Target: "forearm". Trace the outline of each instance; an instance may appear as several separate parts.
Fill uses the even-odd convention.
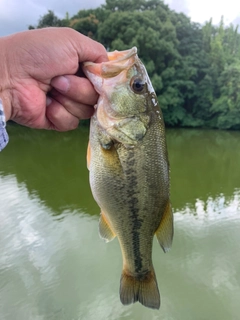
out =
[[[0,98],[0,151],[2,151],[7,144],[9,139],[5,128],[6,126],[6,122],[4,113],[3,108],[2,101]]]
[[[9,37],[2,37],[4,38],[0,38],[0,98],[2,101],[2,106],[5,116],[5,120],[8,121],[11,117],[12,110],[11,101],[11,84],[9,72],[9,59],[7,59],[8,54],[9,55],[8,51],[8,47]]]

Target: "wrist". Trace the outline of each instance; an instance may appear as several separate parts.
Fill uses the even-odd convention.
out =
[[[2,37],[4,38],[0,38],[0,59],[1,63],[0,64],[0,98],[2,101],[3,109],[5,116],[6,121],[11,120],[12,108],[11,99],[12,101],[11,94],[11,85],[9,72],[8,63],[7,53],[8,51],[7,46],[8,48],[8,37]]]

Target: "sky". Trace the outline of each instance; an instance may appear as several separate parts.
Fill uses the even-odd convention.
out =
[[[75,14],[80,10],[84,9],[95,8],[106,2],[103,0],[0,0],[0,36],[5,36],[17,32],[27,30],[29,25],[37,25],[39,18],[48,12],[48,10],[53,10],[55,14],[60,18],[64,18],[66,11],[71,16]],[[222,15],[224,15],[225,23],[228,24],[232,22],[236,23],[240,23],[240,7],[237,0],[203,0],[199,1],[193,0],[164,0],[170,7],[178,12],[183,12],[195,22],[203,23],[213,17],[213,24],[218,24]]]

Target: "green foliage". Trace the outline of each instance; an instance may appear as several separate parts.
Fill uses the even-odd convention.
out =
[[[81,10],[75,15],[70,18],[68,14],[62,20],[55,16],[53,12],[49,10],[47,14],[40,18],[37,28],[49,26],[68,26],[102,43],[109,51],[116,50],[124,50],[136,46],[140,57],[147,69],[162,108],[166,125],[171,126],[206,127],[225,129],[240,129],[240,35],[237,28],[232,25],[226,27],[222,18],[218,26],[214,26],[211,20],[203,25],[192,22],[185,14],[173,12],[162,0],[106,0],[105,4],[95,9]],[[29,25],[30,29],[35,27]]]
[[[64,26],[64,25],[63,21],[56,16],[52,10],[48,10],[48,13],[41,17],[40,18],[36,27],[32,26],[29,26],[29,29],[41,28],[48,27],[59,27]]]
[[[73,19],[70,23],[69,26],[87,36],[92,38],[96,38],[96,33],[98,28],[98,24],[99,22],[95,15],[94,14],[90,14],[90,15],[85,17]]]

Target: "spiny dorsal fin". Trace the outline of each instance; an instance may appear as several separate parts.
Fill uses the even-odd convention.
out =
[[[170,202],[168,202],[165,209],[164,213],[159,226],[155,234],[156,234],[158,241],[164,252],[166,252],[170,250],[172,244],[173,234],[173,215]]]
[[[108,242],[114,239],[116,235],[114,233],[111,229],[107,220],[104,214],[102,213],[101,212],[99,223],[99,233],[101,238],[107,242]]]

